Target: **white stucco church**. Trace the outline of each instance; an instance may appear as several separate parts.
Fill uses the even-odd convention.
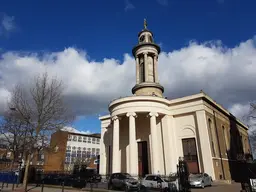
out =
[[[158,79],[158,57],[161,50],[159,46],[154,43],[153,33],[147,29],[146,23],[144,23],[144,29],[138,35],[138,44],[133,48],[132,52],[136,62],[136,84],[132,89],[133,96],[113,100],[109,105],[109,115],[100,117],[101,125],[100,169],[100,174],[104,175],[116,172],[125,172],[134,175],[144,175],[149,173],[167,175],[177,171],[177,165],[179,157],[183,157],[188,161],[190,172],[205,172],[212,176],[213,179],[226,179],[230,178],[228,163],[229,156],[226,151],[231,150],[230,146],[231,138],[230,133],[231,127],[230,118],[231,114],[221,106],[219,105],[203,92],[193,95],[171,100],[166,99],[163,95],[165,89],[160,83]],[[235,123],[239,128],[239,134],[248,139],[247,129],[244,125],[235,119]],[[249,150],[248,140],[243,140],[244,144],[244,150]],[[218,128],[223,131],[214,131]]]

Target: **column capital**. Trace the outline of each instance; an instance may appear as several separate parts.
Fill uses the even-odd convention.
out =
[[[136,118],[137,116],[138,115],[134,112],[129,112],[125,115],[128,117],[132,116]]]
[[[120,120],[121,118],[117,116],[112,116],[112,121]]]
[[[150,112],[149,115],[150,117],[154,117],[152,116],[158,117],[160,115],[156,112]]]

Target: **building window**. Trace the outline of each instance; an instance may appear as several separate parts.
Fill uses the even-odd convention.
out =
[[[92,144],[95,144],[96,139],[94,138],[92,138]]]
[[[228,153],[228,146],[229,146],[228,142],[227,129],[223,126],[222,125],[223,135],[224,141],[226,150]]]
[[[100,149],[98,147],[96,150],[96,155],[98,156],[100,153]]]
[[[70,152],[71,151],[71,147],[69,146],[67,146],[66,151],[66,152]]]
[[[83,151],[86,151],[86,147],[85,148],[84,146]]]
[[[91,143],[91,139],[92,138],[88,137],[88,143]]]
[[[71,153],[69,151],[67,154],[66,152],[66,157],[71,157]]]
[[[73,141],[77,141],[77,136],[73,136]]]
[[[76,151],[72,151],[72,157],[76,157]]]
[[[215,145],[214,138],[214,134],[215,136],[214,132],[211,119],[208,119],[208,127],[209,137],[211,145],[212,151],[212,156],[215,157],[216,157]]]
[[[87,141],[87,137],[83,137],[83,142],[86,143]]]
[[[100,140],[101,139],[97,138],[97,144],[100,144]]]
[[[72,135],[68,135],[68,141],[72,141]]]
[[[76,151],[76,147],[74,145],[72,148],[72,151]]]
[[[80,135],[78,138],[78,142],[82,142],[82,137]]]

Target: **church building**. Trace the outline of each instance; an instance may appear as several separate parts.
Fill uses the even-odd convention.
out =
[[[120,172],[129,173],[134,176],[143,176],[146,174],[155,174],[166,175],[177,172],[177,164],[180,157],[187,161],[190,173],[196,173],[203,172],[208,174],[215,180],[232,180],[232,171],[238,156],[251,153],[248,138],[248,128],[237,119],[229,112],[203,92],[197,94],[175,99],[169,100],[163,96],[164,88],[160,83],[158,77],[158,58],[161,51],[160,47],[154,43],[153,33],[147,29],[146,23],[144,23],[144,29],[138,35],[138,44],[133,48],[132,52],[136,62],[136,84],[132,89],[132,96],[117,99],[112,101],[109,105],[109,110],[110,114],[99,118],[101,122],[100,165],[100,174],[105,175]]]

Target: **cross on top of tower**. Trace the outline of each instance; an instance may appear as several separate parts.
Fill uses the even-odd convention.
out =
[[[147,29],[147,22],[145,18],[144,21],[144,29]]]

